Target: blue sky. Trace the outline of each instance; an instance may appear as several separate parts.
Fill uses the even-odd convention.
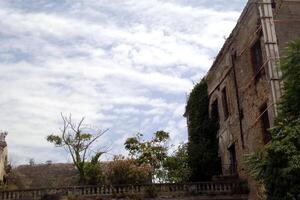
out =
[[[164,130],[171,133],[171,145],[186,141],[187,137],[185,120],[183,117],[186,95],[197,81],[206,73],[226,38],[234,26],[247,0],[234,0],[229,1],[219,0],[22,0],[0,0],[0,87],[1,91],[0,102],[0,130],[9,131],[8,140],[11,164],[27,163],[30,158],[34,158],[38,163],[50,160],[57,162],[71,161],[64,151],[56,149],[45,141],[45,137],[52,133],[57,133],[62,124],[60,113],[72,114],[75,120],[86,116],[86,123],[102,129],[110,128],[99,142],[99,146],[104,145],[111,147],[110,154],[126,154],[123,145],[126,138],[140,131],[148,137],[157,130]],[[108,154],[104,159],[110,159]]]

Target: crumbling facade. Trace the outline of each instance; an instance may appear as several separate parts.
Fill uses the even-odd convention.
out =
[[[224,175],[234,174],[248,181],[251,190],[249,199],[253,200],[256,199],[257,191],[256,183],[248,175],[243,161],[246,155],[264,147],[272,138],[266,129],[272,126],[277,113],[277,104],[281,95],[281,73],[277,66],[280,57],[288,42],[300,36],[300,0],[249,0],[245,8],[240,17],[236,26],[220,51],[206,77],[210,102],[210,112],[217,112],[219,115],[219,121],[220,127],[218,132],[219,148],[219,153],[222,163],[222,171]]]
[[[7,134],[8,133],[0,133],[0,182],[6,182],[6,173],[8,164],[7,157],[7,142],[6,144],[5,138]]]

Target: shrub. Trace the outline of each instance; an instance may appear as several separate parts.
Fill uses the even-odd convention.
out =
[[[279,114],[275,122],[275,126],[269,130],[273,139],[264,149],[246,157],[246,162],[249,166],[249,173],[264,186],[267,200],[295,200],[300,199],[300,69],[300,38],[294,42],[291,42],[286,50],[286,54],[281,61],[281,66],[284,76],[284,92],[279,107]]]
[[[100,161],[99,160],[100,156],[104,153],[97,153],[93,158],[92,156],[91,162],[86,162],[84,168],[85,179],[85,183],[89,185],[96,185],[103,184],[105,180],[104,174],[102,169],[102,165]]]
[[[151,168],[147,165],[139,165],[135,160],[131,159],[126,159],[122,156],[118,156],[113,159],[114,160],[106,164],[105,168],[106,176],[106,180],[108,184],[116,185],[131,184],[141,184],[150,183],[151,181]]]
[[[166,181],[171,183],[175,183],[186,182],[189,180],[190,176],[190,169],[188,165],[188,161],[187,144],[182,144],[175,150],[171,156],[167,157],[163,164],[163,168],[165,169],[166,173]]]

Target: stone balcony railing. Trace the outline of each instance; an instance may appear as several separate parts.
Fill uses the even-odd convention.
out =
[[[56,194],[64,196],[85,196],[89,197],[93,196],[106,197],[111,197],[131,195],[142,196],[146,196],[148,191],[155,191],[159,193],[159,195],[197,195],[203,194],[207,195],[246,194],[247,190],[246,183],[237,181],[235,182],[202,182],[198,183],[176,184],[163,184],[141,185],[133,185],[111,186],[80,186],[60,188],[29,189],[23,190],[6,190],[0,191],[0,200],[41,200],[43,196],[48,195],[52,195]]]

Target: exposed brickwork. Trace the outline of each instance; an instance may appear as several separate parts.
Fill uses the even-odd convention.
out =
[[[259,5],[257,0],[249,0],[247,5],[235,28],[227,40],[206,77],[211,105],[217,98],[220,118],[220,127],[218,136],[219,140],[219,154],[222,160],[223,165],[231,164],[233,159],[228,148],[234,145],[236,154],[237,172],[240,178],[248,179],[251,190],[250,200],[255,200],[257,191],[256,184],[246,173],[246,167],[243,163],[245,154],[248,154],[260,149],[265,145],[264,138],[264,129],[262,121],[263,116],[261,108],[265,104],[268,106],[266,112],[271,126],[273,124],[275,116],[274,99],[272,99],[272,90],[271,90],[268,63],[272,58],[267,56],[267,43],[265,43],[265,36],[261,26],[262,19],[258,10]],[[277,1],[276,8],[272,10],[274,15],[275,30],[277,38],[280,56],[288,41],[300,36],[300,0],[292,1]],[[257,75],[253,66],[253,47],[256,42],[260,43],[261,49],[263,66]],[[226,120],[224,117],[224,106],[222,103],[222,90],[226,88],[229,116]],[[223,169],[224,174],[229,172]],[[272,22],[270,26],[274,25]],[[239,104],[240,110],[238,109]]]

